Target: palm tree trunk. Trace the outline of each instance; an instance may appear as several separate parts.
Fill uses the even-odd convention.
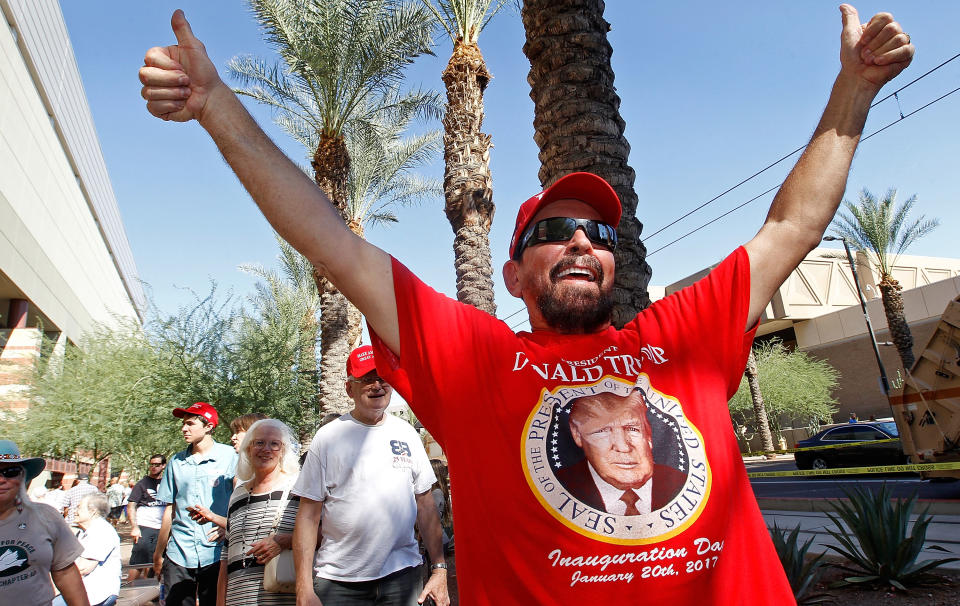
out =
[[[444,150],[445,170],[444,174],[445,212],[455,234],[454,245],[458,300],[494,315],[496,311],[493,292],[492,267],[489,243],[489,233],[495,209],[493,201],[489,164],[490,136],[480,131],[484,117],[483,104],[483,93],[490,78],[480,48],[474,44],[466,44],[458,40],[442,77],[446,87],[448,104],[444,119]]]
[[[905,370],[909,372],[912,368],[915,360],[913,353],[913,338],[904,314],[904,306],[901,294],[902,288],[896,279],[888,274],[883,274],[878,285],[880,291],[889,330]]]
[[[322,410],[327,413],[343,413],[352,409],[353,405],[344,388],[346,377],[346,362],[356,340],[352,335],[360,335],[362,318],[358,310],[315,268],[313,274],[320,296],[321,318],[320,367],[319,394]],[[331,137],[323,134],[312,162],[316,183],[326,194],[345,222],[349,223],[347,183],[349,174],[350,158],[343,135]]]
[[[610,61],[612,50],[606,36],[611,26],[603,18],[604,2],[600,0],[524,0],[522,17],[526,33],[526,42],[523,49],[531,65],[528,78],[535,107],[534,129],[541,165],[538,177],[545,188],[568,173],[582,171],[594,173],[607,180],[621,199],[623,214],[618,230],[620,241],[616,253],[615,306],[612,320],[620,328],[650,303],[646,288],[652,273],[646,261],[646,248],[639,239],[643,227],[636,217],[638,198],[634,189],[635,172],[627,163],[630,147],[623,135],[625,124],[619,112],[620,101],[614,86],[614,75]]]
[[[353,408],[353,403],[346,393],[345,384],[347,379],[346,360],[359,341],[361,330],[362,314],[327,280],[323,278],[321,296],[321,350],[319,391],[322,409],[324,413],[344,414]]]
[[[299,370],[298,380],[306,383],[307,387],[301,391],[303,401],[298,436],[301,446],[308,447],[318,427],[320,418],[321,402],[319,391],[316,348],[319,326],[313,309],[308,309],[304,313],[299,326],[301,343],[298,353],[297,365]]]
[[[746,377],[751,395],[754,411],[755,419],[755,423],[761,435],[762,449],[767,452],[766,457],[771,459],[776,456],[772,453],[774,447],[764,402],[759,383],[759,375],[755,355],[751,348],[744,373]]]

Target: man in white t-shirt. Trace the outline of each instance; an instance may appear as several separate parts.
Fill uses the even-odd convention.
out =
[[[330,606],[362,603],[413,606],[429,596],[440,606],[449,604],[440,520],[430,490],[436,478],[415,428],[386,411],[393,389],[377,375],[372,347],[366,346],[354,350],[348,358],[346,391],[356,405],[352,411],[323,426],[312,441],[304,465],[292,492],[301,497],[294,533],[293,547],[297,576],[297,594],[307,604]],[[415,523],[419,527],[431,561],[431,576],[424,587],[420,570],[421,558],[414,532]],[[323,519],[321,544],[317,547],[317,529]]]

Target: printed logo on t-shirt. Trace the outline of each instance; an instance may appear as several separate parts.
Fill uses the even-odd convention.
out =
[[[583,535],[604,542],[620,544],[646,544],[659,542],[679,534],[697,519],[706,504],[711,486],[711,475],[699,430],[685,418],[680,401],[653,388],[648,375],[641,372],[635,382],[608,375],[588,384],[562,384],[549,391],[544,388],[525,425],[522,442],[524,470],[528,483],[543,506],[564,525]]]
[[[23,578],[8,578],[23,572],[30,566],[29,560],[28,549],[33,552],[33,547],[25,544],[21,541],[6,540],[0,542],[0,586],[29,578],[32,574],[25,575]]]
[[[411,448],[407,442],[396,440],[390,440],[391,453],[393,454],[393,468],[412,469],[413,467],[413,461]]]

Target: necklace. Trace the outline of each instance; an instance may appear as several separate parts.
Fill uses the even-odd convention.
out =
[[[251,512],[250,505],[253,494],[249,489],[244,510],[244,515],[241,528],[241,553],[240,555],[243,568],[247,568],[250,560],[247,556],[248,549],[253,543],[247,544],[247,535],[243,530],[246,526],[247,519]],[[253,535],[254,542],[258,541],[261,530],[263,526],[263,522],[268,516],[273,498],[273,490],[267,493],[267,500],[262,509],[262,512],[255,531]]]

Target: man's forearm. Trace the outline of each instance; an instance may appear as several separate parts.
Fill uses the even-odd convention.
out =
[[[136,504],[130,501],[127,506],[127,515],[128,521],[132,528],[136,528],[138,526],[136,516]]]
[[[851,164],[863,130],[871,103],[879,90],[842,74],[836,80],[822,117],[808,145],[776,196],[769,212],[767,221],[785,222],[798,229],[806,238],[806,244],[812,247],[816,245],[835,214],[844,193]]]
[[[324,192],[271,141],[231,90],[223,86],[213,93],[200,122],[210,135],[226,160],[267,219],[277,232],[312,263],[320,274],[328,278],[364,315],[384,341],[395,353],[399,353],[399,339],[390,258],[386,253],[351,232]]]
[[[296,578],[296,593],[306,595],[313,592],[313,568],[317,543],[317,527],[320,523],[319,510],[319,505],[302,498],[296,520],[292,540],[292,547]]]
[[[163,556],[169,539],[172,527],[172,505],[167,505],[164,512],[160,530],[158,534],[154,557]]]
[[[332,250],[343,250],[339,245],[353,237],[343,219],[330,203],[325,194],[291,161],[282,152],[264,132],[231,90],[224,85],[212,92],[200,122],[213,139],[225,159],[276,231],[315,264],[322,264]]]
[[[445,562],[442,539],[443,531],[438,512],[430,491],[416,497],[417,509],[417,524],[429,557],[432,564]]]
[[[869,87],[841,73],[836,80],[822,117],[808,145],[775,197],[763,226],[757,236],[746,245],[751,264],[751,296],[749,313],[745,330],[754,324],[776,290],[811,250],[817,246],[835,214],[845,191],[849,171],[871,103],[879,89]]]

